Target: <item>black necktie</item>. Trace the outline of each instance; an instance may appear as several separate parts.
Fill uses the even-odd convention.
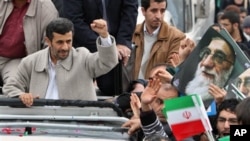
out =
[[[102,0],[103,12],[103,19],[106,20],[108,27],[109,30],[108,18],[107,18],[106,5],[105,0]]]

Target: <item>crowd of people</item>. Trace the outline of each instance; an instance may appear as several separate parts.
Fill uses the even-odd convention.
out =
[[[176,139],[165,116],[162,111],[165,100],[192,94],[200,94],[206,109],[210,105],[212,100],[216,102],[217,114],[209,119],[213,128],[214,140],[230,134],[230,125],[244,125],[250,123],[249,111],[250,99],[250,73],[248,68],[239,76],[235,85],[246,98],[241,101],[234,98],[227,98],[227,89],[226,84],[234,68],[236,57],[234,50],[224,38],[214,37],[209,40],[206,47],[199,49],[195,48],[197,44],[180,30],[164,21],[164,14],[168,6],[167,0],[140,0],[140,8],[138,0],[44,0],[0,0],[0,71],[3,84],[2,92],[6,97],[19,98],[27,107],[31,107],[35,98],[54,99],[87,100],[97,100],[96,87],[101,91],[101,95],[112,96],[111,102],[120,107],[129,120],[121,126],[128,129],[128,134],[132,136],[137,134],[137,140],[154,141],[158,140],[175,141]],[[217,16],[213,28],[215,32],[225,29],[249,60],[250,54],[250,29],[249,2],[245,0],[217,0]],[[182,91],[175,87],[173,80],[178,72],[185,69],[184,64],[187,59],[194,56],[199,56],[193,78],[187,81]],[[187,141],[208,141],[207,135],[202,133],[183,139]],[[117,97],[117,78],[122,74],[122,92]],[[142,23],[137,24],[138,8],[142,11],[144,19]]]

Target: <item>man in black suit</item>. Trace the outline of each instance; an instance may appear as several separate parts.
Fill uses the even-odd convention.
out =
[[[109,32],[111,35],[115,37],[118,51],[119,53],[119,58],[125,66],[126,65],[131,53],[132,37],[136,24],[138,12],[138,0],[63,0],[64,7],[63,10],[64,10],[63,15],[74,23],[75,33],[73,41],[73,46],[77,47],[82,46],[86,46],[92,52],[97,52],[96,43],[96,38],[98,37],[97,33],[93,32],[89,26],[92,21],[96,19],[103,19],[107,20],[108,24]],[[115,80],[117,77],[115,74],[120,71],[118,66],[112,70],[108,73],[102,76],[97,78],[97,84],[99,88],[104,95],[114,95],[116,92],[116,84]]]

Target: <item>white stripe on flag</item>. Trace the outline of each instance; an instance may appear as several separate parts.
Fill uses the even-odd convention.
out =
[[[199,114],[202,121],[204,128],[205,126],[206,131],[212,131],[212,128],[210,122],[208,118],[208,116],[205,109],[204,104],[199,105],[198,102],[198,101],[202,101],[202,100],[201,96],[197,96],[198,99],[197,99],[194,97],[192,97],[193,101],[195,105],[195,108],[196,106],[198,112],[197,113]]]
[[[176,124],[181,123],[188,122],[196,120],[201,120],[199,113],[197,111],[196,107],[191,107],[189,108],[185,108],[177,110],[172,111],[168,111],[167,114],[168,119],[166,120],[171,124]]]

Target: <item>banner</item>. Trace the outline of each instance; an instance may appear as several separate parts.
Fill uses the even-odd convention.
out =
[[[211,103],[214,99],[213,96],[208,93],[209,85],[211,82],[221,88],[225,88],[230,82],[238,77],[245,70],[250,67],[250,63],[248,59],[237,44],[231,37],[227,31],[223,29],[219,32],[218,32],[211,27],[207,31],[202,38],[190,55],[188,57],[178,68],[179,71],[175,74],[172,82],[179,92],[183,95],[197,94],[201,96],[206,108],[208,108]]]

